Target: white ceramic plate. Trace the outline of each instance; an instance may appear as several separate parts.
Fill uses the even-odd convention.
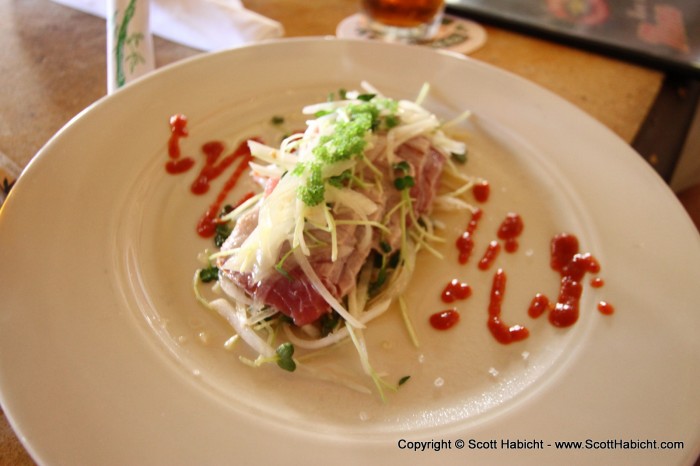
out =
[[[666,186],[625,143],[576,108],[528,82],[475,61],[423,49],[364,42],[313,39],[277,42],[204,56],[164,69],[102,100],[74,119],[47,144],[22,175],[0,215],[2,294],[0,321],[0,382],[3,409],[36,461],[47,464],[407,464],[433,462],[500,464],[507,459],[522,464],[689,464],[700,450],[699,360],[700,242],[697,232]],[[231,330],[196,304],[190,287],[199,252],[211,244],[195,235],[194,225],[215,194],[198,198],[187,191],[194,172],[174,177],[164,172],[169,116],[177,112],[188,115],[190,135],[182,144],[186,153],[197,157],[199,144],[216,138],[231,147],[245,137],[268,132],[271,115],[290,115],[338,88],[355,88],[365,79],[391,97],[413,98],[425,81],[433,86],[427,106],[447,119],[471,108],[476,116],[464,126],[471,148],[467,171],[489,179],[493,191],[477,234],[477,251],[483,249],[507,211],[517,211],[526,222],[519,252],[499,256],[497,265],[509,273],[503,319],[530,327],[531,338],[507,347],[496,342],[485,327],[492,271],[480,272],[473,263],[459,266],[451,242],[470,219],[467,215],[446,216],[444,262],[425,255],[407,298],[421,347],[413,348],[395,312],[384,317],[367,331],[375,367],[393,381],[407,374],[412,378],[383,404],[377,397],[270,366],[253,371],[222,347]],[[527,316],[528,301],[537,291],[556,296],[559,278],[548,266],[549,239],[561,231],[573,232],[602,265],[603,288],[585,287],[580,322],[564,331]],[[444,283],[455,276],[470,283],[475,295],[457,305],[463,320],[444,334],[430,328],[426,317],[445,306],[438,299]],[[575,451],[556,449],[555,441],[683,441],[680,449],[598,448]],[[372,387],[360,374],[351,345],[321,360],[353,380]],[[413,452],[406,442],[450,441],[441,451]],[[506,449],[501,441],[537,441],[543,449]],[[611,301],[617,313],[606,317],[595,310],[599,300]]]

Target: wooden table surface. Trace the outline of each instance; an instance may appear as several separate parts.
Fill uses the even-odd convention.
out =
[[[106,94],[105,24],[103,20],[46,0],[5,0],[0,3],[0,150],[22,168],[51,136],[80,111]],[[650,108],[664,78],[661,72],[558,44],[493,27],[486,26],[488,42],[471,56],[526,78],[550,90],[576,105],[604,124],[626,141],[631,142]],[[345,17],[358,11],[357,0],[336,0],[331,8],[328,0],[243,0],[246,7],[283,23],[287,37],[333,35],[337,24]],[[33,464],[3,415],[0,421],[0,465],[18,465]],[[202,52],[155,38],[156,65],[161,66]]]

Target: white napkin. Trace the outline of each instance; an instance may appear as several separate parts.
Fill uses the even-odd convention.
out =
[[[284,33],[283,26],[278,22],[244,8],[240,0],[150,0],[150,14],[151,32],[161,37],[202,51],[214,51],[264,40],[282,37]],[[105,18],[107,1],[103,0],[52,0],[55,2],[95,15]]]

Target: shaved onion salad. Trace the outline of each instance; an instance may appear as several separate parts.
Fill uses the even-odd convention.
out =
[[[407,377],[394,384],[373,369],[363,331],[373,320],[393,309],[400,313],[414,344],[418,344],[402,295],[408,286],[421,251],[441,256],[433,245],[443,241],[438,232],[441,225],[430,216],[437,209],[473,209],[464,196],[478,179],[467,176],[456,166],[466,161],[467,145],[447,135],[448,128],[470,117],[468,110],[445,123],[422,106],[430,87],[424,84],[415,100],[393,100],[363,81],[360,91],[340,91],[327,101],[305,106],[302,111],[307,118],[305,131],[286,137],[277,148],[252,140],[248,142],[254,160],[250,163],[251,175],[261,186],[261,192],[219,218],[220,225],[232,225],[232,231],[216,253],[207,253],[202,261],[207,265],[195,273],[194,286],[197,299],[228,322],[237,335],[230,341],[241,340],[253,351],[254,358],[240,356],[241,361],[255,368],[271,362],[290,372],[300,368],[325,380],[333,380],[359,391],[372,392],[366,387],[319,372],[305,362],[306,356],[349,340],[355,346],[361,370],[370,377],[383,400],[385,388],[396,389]],[[212,288],[219,296],[212,300],[205,299],[199,289],[201,282],[217,281]],[[314,303],[289,304],[300,293],[308,293]]]

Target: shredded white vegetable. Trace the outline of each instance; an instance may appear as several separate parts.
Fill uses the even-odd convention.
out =
[[[386,178],[400,173],[413,184],[416,167],[402,168],[397,150],[403,144],[416,137],[426,138],[445,158],[445,189],[433,198],[433,207],[444,209],[472,209],[465,195],[475,182],[450,160],[450,154],[466,154],[466,144],[447,135],[444,129],[457,126],[471,115],[465,111],[445,124],[426,108],[430,87],[424,84],[414,101],[388,99],[370,83],[361,82],[361,91],[339,92],[338,99],[306,105],[301,112],[308,117],[305,131],[284,138],[278,147],[251,140],[248,145],[255,160],[249,164],[254,177],[272,182],[271,187],[249,199],[221,218],[222,223],[236,223],[255,214],[258,219],[246,235],[239,238],[235,230],[219,252],[207,255],[219,268],[219,282],[216,286],[226,296],[207,302],[199,292],[195,275],[195,291],[199,300],[226,320],[245,343],[259,355],[254,361],[241,356],[241,361],[253,367],[275,361],[292,371],[298,362],[292,348],[315,352],[349,340],[356,347],[362,371],[370,377],[382,397],[384,388],[396,389],[373,369],[363,329],[373,320],[394,308],[392,304],[398,301],[400,315],[415,346],[419,344],[403,296],[415,270],[417,252],[424,249],[440,258],[440,253],[432,244],[445,241],[434,231],[440,224],[415,212],[410,190]],[[285,261],[290,261],[300,269],[304,279],[328,306],[331,328],[320,322],[299,326],[291,324],[281,311],[259,301],[254,292],[241,286],[234,278],[244,276],[253,289],[275,274],[285,274]],[[337,297],[326,285],[313,267],[312,256],[318,247],[330,251],[328,261],[348,260],[356,252],[340,241],[347,231],[353,231],[354,249],[373,250],[346,296]],[[324,380],[330,380],[366,393],[367,388],[332,374],[321,373],[305,361],[300,367]]]

